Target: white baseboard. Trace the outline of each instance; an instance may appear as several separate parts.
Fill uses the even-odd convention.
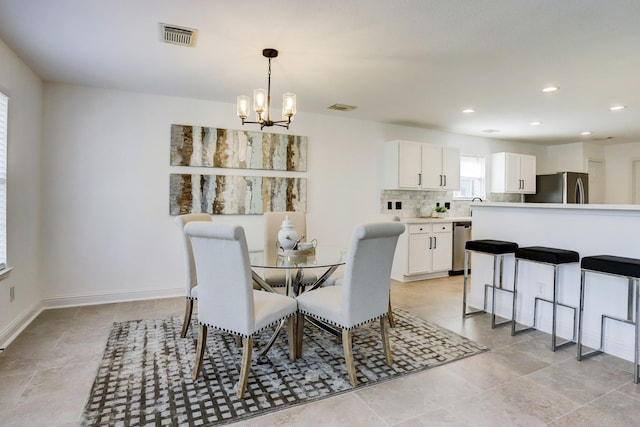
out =
[[[6,348],[44,309],[49,309],[102,304],[140,300],[155,299],[184,296],[184,288],[172,288],[174,289],[156,290],[130,291],[115,293],[98,293],[60,297],[45,298],[39,304],[24,312],[17,317],[3,329],[0,332],[0,348]]]
[[[37,304],[37,305],[23,312],[3,329],[0,332],[0,348],[6,348],[12,341],[16,339],[21,332],[44,310],[41,304]]]
[[[102,304],[142,300],[166,298],[184,296],[184,288],[179,288],[156,290],[134,290],[115,293],[95,293],[80,295],[74,295],[58,297],[43,298],[42,305],[45,309],[70,307]]]
[[[429,273],[417,274],[413,275],[395,274],[392,273],[391,278],[394,280],[402,282],[409,282],[418,281],[437,278],[448,277],[449,275],[448,270],[444,271]]]

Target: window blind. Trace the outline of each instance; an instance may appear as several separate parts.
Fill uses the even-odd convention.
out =
[[[8,97],[4,94],[0,92],[0,270],[6,268],[6,264],[7,260],[6,255],[7,242],[6,237],[7,232],[6,221],[7,182],[7,139],[8,117]]]

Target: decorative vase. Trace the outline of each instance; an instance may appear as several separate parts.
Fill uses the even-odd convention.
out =
[[[437,217],[440,218],[445,218],[447,214],[446,212],[437,212]]]
[[[296,244],[298,240],[298,236],[293,224],[290,220],[288,215],[287,215],[281,225],[281,228],[278,233],[278,240],[280,247],[284,250],[289,250],[293,249]]]
[[[432,208],[426,204],[421,206],[419,211],[420,217],[425,217],[423,218],[430,217],[432,214]]]

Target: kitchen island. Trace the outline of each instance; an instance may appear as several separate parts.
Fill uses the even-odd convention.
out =
[[[640,205],[575,205],[536,203],[474,203],[472,207],[473,229],[473,239],[493,239],[516,242],[520,247],[531,246],[545,246],[577,251],[581,257],[605,254],[640,259]],[[603,313],[625,318],[627,311],[628,288],[626,279],[588,273],[584,311],[583,343],[590,347],[598,348],[600,336],[600,320]],[[534,298],[538,296],[551,300],[553,292],[553,268],[547,265],[535,264],[524,261],[520,263],[518,285],[518,299],[517,322],[526,325],[533,325]],[[606,322],[604,351],[627,360],[633,360],[634,326],[613,322]],[[474,252],[469,301],[471,307],[482,308],[484,284],[492,282],[493,257]],[[580,271],[579,263],[561,266],[559,301],[575,307],[579,307]],[[573,335],[573,313],[570,309],[558,308],[558,336],[569,340]],[[538,306],[537,329],[550,333],[552,305],[543,303]],[[508,318],[512,317],[511,294],[498,291],[496,303],[496,314]],[[506,256],[504,267],[504,287],[512,290],[514,273],[514,256]]]

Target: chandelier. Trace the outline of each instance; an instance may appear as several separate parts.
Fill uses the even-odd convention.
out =
[[[269,63],[268,68],[268,88],[266,93],[264,89],[255,89],[253,99],[253,108],[256,114],[257,121],[247,121],[249,110],[249,97],[245,95],[237,96],[237,114],[241,119],[243,125],[247,123],[252,124],[260,124],[261,130],[265,127],[276,126],[284,127],[288,129],[296,112],[296,95],[293,93],[287,93],[283,94],[282,114],[282,120],[272,121],[270,117],[270,112],[271,96],[270,91],[271,69],[271,59],[278,57],[278,50],[271,48],[265,48],[262,53],[264,57],[268,58]]]

